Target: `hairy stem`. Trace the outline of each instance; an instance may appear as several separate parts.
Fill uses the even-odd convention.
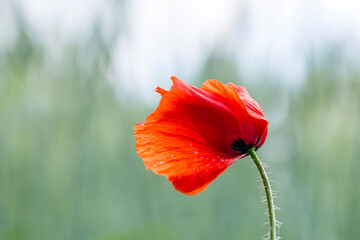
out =
[[[277,239],[276,234],[276,226],[275,209],[273,197],[269,179],[264,168],[264,167],[261,162],[255,151],[255,148],[250,148],[247,153],[250,155],[254,162],[261,176],[263,184],[265,189],[268,208],[269,215],[270,233],[270,240],[275,240]]]

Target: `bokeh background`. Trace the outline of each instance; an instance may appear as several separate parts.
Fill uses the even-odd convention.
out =
[[[134,148],[133,125],[144,120],[155,108],[160,98],[153,90],[157,85],[167,89],[171,86],[170,76],[174,75],[198,87],[206,80],[214,78],[226,83],[230,81],[245,86],[262,107],[270,123],[267,143],[257,152],[268,166],[278,197],[276,204],[282,209],[276,213],[283,225],[279,231],[283,239],[299,240],[308,239],[316,240],[357,239],[360,235],[360,70],[360,6],[358,1],[284,0],[267,1],[253,0],[192,0],[178,1],[156,0],[0,0],[0,239],[8,240],[71,239],[115,240],[160,239],[168,240],[229,239],[260,239],[268,230],[265,204],[261,203],[262,191],[257,172],[249,157],[237,161],[202,193],[192,197],[177,193],[164,177],[146,171]]]

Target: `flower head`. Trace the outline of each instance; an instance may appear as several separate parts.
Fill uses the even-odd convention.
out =
[[[169,91],[157,87],[155,91],[161,94],[162,98],[157,109],[144,120],[146,121],[135,125],[136,152],[143,159],[146,169],[151,170],[158,174],[165,175],[177,190],[188,195],[195,195],[203,190],[218,176],[222,173],[235,161],[246,156],[249,149],[253,147],[257,149],[262,146],[266,139],[268,124],[258,103],[252,99],[244,87],[238,86],[231,83],[223,84],[216,80],[209,80],[202,84],[201,89],[196,88],[172,76],[173,85]]]

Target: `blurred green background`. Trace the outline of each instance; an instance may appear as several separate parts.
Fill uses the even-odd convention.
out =
[[[20,5],[4,0],[0,5],[4,7],[16,33],[9,43],[0,48],[0,240],[44,239],[60,240],[67,239],[123,240],[140,239],[261,239],[268,229],[265,203],[261,203],[262,192],[257,172],[250,158],[240,159],[202,193],[192,197],[177,193],[164,177],[146,171],[134,148],[133,125],[144,120],[156,107],[159,97],[151,90],[158,85],[150,80],[149,97],[145,97],[132,86],[132,79],[110,76],[115,40],[127,34],[126,27],[115,25],[112,38],[103,37],[101,22],[90,23],[87,37],[47,45],[42,40],[42,35],[31,28]],[[306,239],[357,239],[360,234],[360,133],[360,74],[358,66],[349,64],[343,57],[342,46],[330,44],[325,54],[320,55],[307,52],[303,82],[294,88],[278,82],[275,75],[264,73],[262,78],[244,79],[235,63],[235,58],[224,54],[218,46],[204,53],[205,62],[190,79],[182,79],[198,87],[205,80],[215,78],[225,83],[230,81],[247,87],[251,95],[260,103],[270,123],[267,143],[257,152],[269,166],[274,188],[279,191],[275,204],[282,209],[276,213],[283,224],[280,230],[281,239],[301,240]],[[125,1],[113,1],[114,11],[123,18]],[[55,58],[50,54],[52,50],[58,52]]]

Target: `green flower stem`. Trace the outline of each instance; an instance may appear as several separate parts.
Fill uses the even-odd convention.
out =
[[[259,171],[260,174],[262,179],[266,194],[269,215],[270,233],[270,240],[275,240],[277,239],[276,234],[276,226],[275,209],[273,197],[269,179],[263,166],[255,151],[255,148],[250,148],[247,153],[250,155]]]

